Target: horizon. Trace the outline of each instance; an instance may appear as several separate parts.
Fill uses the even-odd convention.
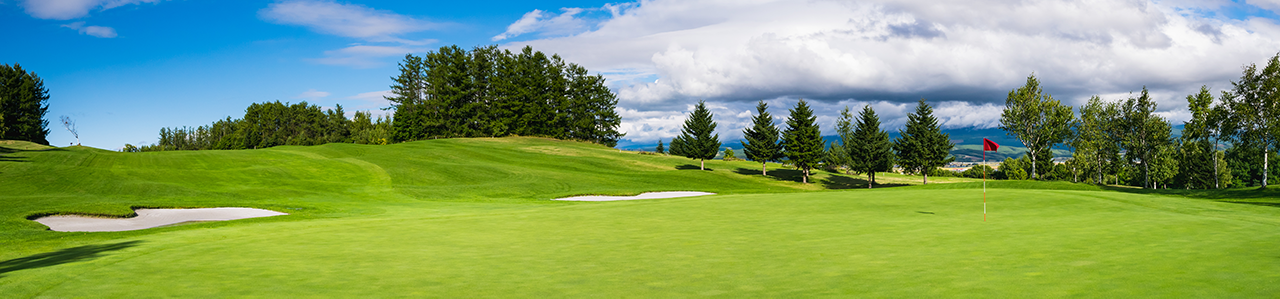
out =
[[[625,142],[655,144],[676,135],[686,114],[698,100],[706,99],[726,140],[738,139],[758,100],[765,100],[778,118],[800,98],[812,101],[824,135],[831,135],[839,107],[872,105],[884,120],[884,128],[899,128],[917,99],[928,98],[945,130],[994,128],[1006,94],[1034,73],[1055,98],[1077,108],[1092,94],[1115,102],[1146,86],[1160,105],[1157,114],[1178,125],[1189,116],[1184,98],[1206,84],[1215,93],[1227,89],[1245,64],[1263,63],[1280,49],[1279,4],[1265,2],[1202,1],[1110,3],[936,3],[909,1],[859,3],[769,1],[728,4],[683,1],[610,2],[586,1],[475,3],[402,3],[394,1],[262,1],[238,2],[138,0],[114,1],[0,1],[0,14],[8,40],[38,41],[0,49],[3,64],[18,64],[40,76],[49,90],[49,142],[60,146],[75,141],[55,120],[63,114],[77,120],[83,145],[107,149],[154,142],[160,128],[206,125],[224,117],[240,118],[248,104],[275,101],[296,103],[304,101],[329,108],[342,104],[349,114],[363,110],[387,116],[385,96],[401,56],[419,55],[443,46],[498,45],[506,50],[528,45],[605,76],[609,87],[618,97]],[[986,14],[1006,16],[992,21]]]

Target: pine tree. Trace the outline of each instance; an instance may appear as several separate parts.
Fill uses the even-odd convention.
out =
[[[4,64],[0,64],[0,112],[3,126],[0,130],[4,132],[0,139],[29,141],[40,144],[48,145],[47,137],[49,133],[48,122],[45,118],[48,108],[48,91],[43,85],[43,81],[33,72],[25,71],[18,63],[11,66]]]
[[[767,162],[776,161],[783,157],[781,147],[779,143],[780,133],[777,127],[774,126],[772,116],[766,111],[768,107],[764,101],[760,101],[757,105],[757,114],[753,119],[753,125],[744,130],[744,136],[747,140],[743,143],[743,150],[747,158],[762,164],[762,175],[767,175]]]
[[[656,147],[655,152],[659,154],[664,154],[665,152],[664,146],[662,141],[660,138]]]
[[[857,127],[854,132],[853,142],[847,146],[853,171],[868,174],[868,188],[872,188],[875,181],[875,172],[881,172],[890,171],[895,163],[895,158],[889,138],[887,133],[879,128],[880,124],[878,117],[870,106],[866,105],[859,115]]]
[[[927,185],[929,172],[954,160],[949,154],[954,145],[950,142],[949,135],[942,133],[936,119],[932,114],[933,109],[921,98],[914,113],[909,115],[905,131],[900,130],[900,137],[894,141],[893,148],[897,153],[898,163],[906,172],[915,173],[923,175],[923,183]]]
[[[812,169],[818,166],[825,156],[824,142],[820,134],[820,130],[812,110],[804,100],[800,99],[794,108],[790,110],[790,115],[786,123],[788,127],[783,133],[783,151],[788,160],[796,167],[802,170],[803,174],[802,182],[806,183]]]
[[[721,145],[718,134],[714,134],[717,125],[714,121],[712,113],[706,108],[705,101],[700,101],[694,110],[686,120],[679,136],[671,141],[672,148],[671,153],[700,161],[700,169],[705,171],[705,160],[715,158]]]

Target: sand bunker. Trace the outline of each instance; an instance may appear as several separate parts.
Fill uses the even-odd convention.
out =
[[[220,221],[284,215],[288,214],[268,210],[249,208],[202,208],[198,209],[139,209],[134,211],[139,215],[131,218],[104,218],[73,215],[62,215],[43,217],[34,220],[49,227],[53,231],[74,232],[94,232],[138,230],[187,222],[210,221]]]
[[[634,196],[579,196],[555,199],[552,200],[571,201],[610,201],[627,200],[650,199],[668,198],[687,197],[709,195],[713,195],[715,193],[683,191],[679,191],[675,192],[649,192]]]

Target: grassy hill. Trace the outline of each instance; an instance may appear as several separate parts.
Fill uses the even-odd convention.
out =
[[[413,296],[454,297],[653,297],[944,296],[1269,297],[1279,291],[1280,213],[1274,191],[1144,191],[1053,182],[993,182],[986,197],[987,221],[983,221],[982,183],[947,177],[949,183],[864,190],[858,177],[819,173],[810,185],[798,184],[795,170],[770,170],[781,177],[759,177],[757,163],[708,161],[711,171],[699,171],[690,159],[623,152],[590,144],[532,138],[435,140],[382,146],[344,144],[237,151],[119,153],[86,148],[10,148],[0,156],[0,291],[8,297],[218,297]],[[131,232],[65,233],[48,231],[27,216],[68,212],[124,216],[135,207],[257,207],[292,213],[288,216],[180,225]],[[667,189],[718,192],[705,197],[615,202],[559,202],[546,199],[579,194],[628,194]],[[919,178],[887,175],[884,181],[907,186]]]

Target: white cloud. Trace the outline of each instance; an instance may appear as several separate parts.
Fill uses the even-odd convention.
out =
[[[1260,8],[1269,10],[1277,12],[1280,12],[1280,0],[1248,0],[1247,3],[1256,6]]]
[[[433,23],[398,14],[388,11],[378,10],[355,4],[342,4],[332,1],[310,0],[293,0],[274,3],[258,12],[261,19],[280,24],[303,26],[321,33],[380,42],[394,42],[408,44],[424,44],[429,42],[402,39],[398,37],[403,34],[427,30],[435,27]]]
[[[1224,1],[1171,0],[1165,1],[1048,0],[1044,1],[870,1],[866,2],[791,0],[654,0],[607,7],[610,17],[598,19],[569,14],[578,31],[548,35],[542,24],[551,19],[545,12],[529,12],[494,40],[533,34],[545,37],[503,45],[511,49],[529,45],[606,75],[619,97],[619,108],[635,118],[623,117],[629,140],[650,135],[672,137],[670,113],[643,117],[648,112],[670,112],[699,99],[726,104],[735,116],[759,99],[792,99],[789,104],[775,106],[775,115],[801,97],[824,103],[872,103],[878,109],[910,108],[922,96],[937,104],[939,117],[950,126],[992,127],[1008,91],[1023,84],[1027,75],[1034,72],[1048,91],[1068,105],[1082,105],[1090,95],[1124,93],[1150,87],[1164,114],[1174,119],[1185,106],[1183,98],[1205,84],[1219,90],[1239,75],[1240,65],[1262,61],[1280,49],[1280,28],[1273,19],[1253,17],[1229,20],[1224,11],[1240,4]],[[819,110],[819,115],[831,120],[839,108]],[[887,116],[906,115],[885,111]],[[722,124],[721,131],[735,128]]]
[[[81,34],[102,38],[114,38],[118,36],[116,32],[112,27],[94,26],[84,26],[85,22],[77,22],[61,25],[61,27],[77,30]]]
[[[106,10],[126,5],[145,3],[157,3],[164,0],[22,0],[21,5],[27,14],[40,19],[49,19],[64,20],[78,18],[88,15],[89,11],[96,8],[100,10]]]
[[[360,68],[370,68],[380,66],[385,63],[382,58],[396,56],[400,56],[421,50],[413,48],[398,46],[384,46],[355,45],[336,50],[324,51],[325,57],[311,60],[321,64],[350,66]]]
[[[548,14],[543,11],[536,9],[522,16],[522,18],[509,26],[505,32],[491,38],[494,41],[499,41],[521,35],[526,33],[538,31],[547,34],[563,34],[582,30],[586,25],[586,20],[575,18],[575,16],[583,12],[585,9],[577,8],[563,8],[560,15]]]
[[[319,91],[314,89],[310,89],[307,91],[303,92],[293,98],[298,99],[315,99],[327,97],[331,94],[329,92]]]

